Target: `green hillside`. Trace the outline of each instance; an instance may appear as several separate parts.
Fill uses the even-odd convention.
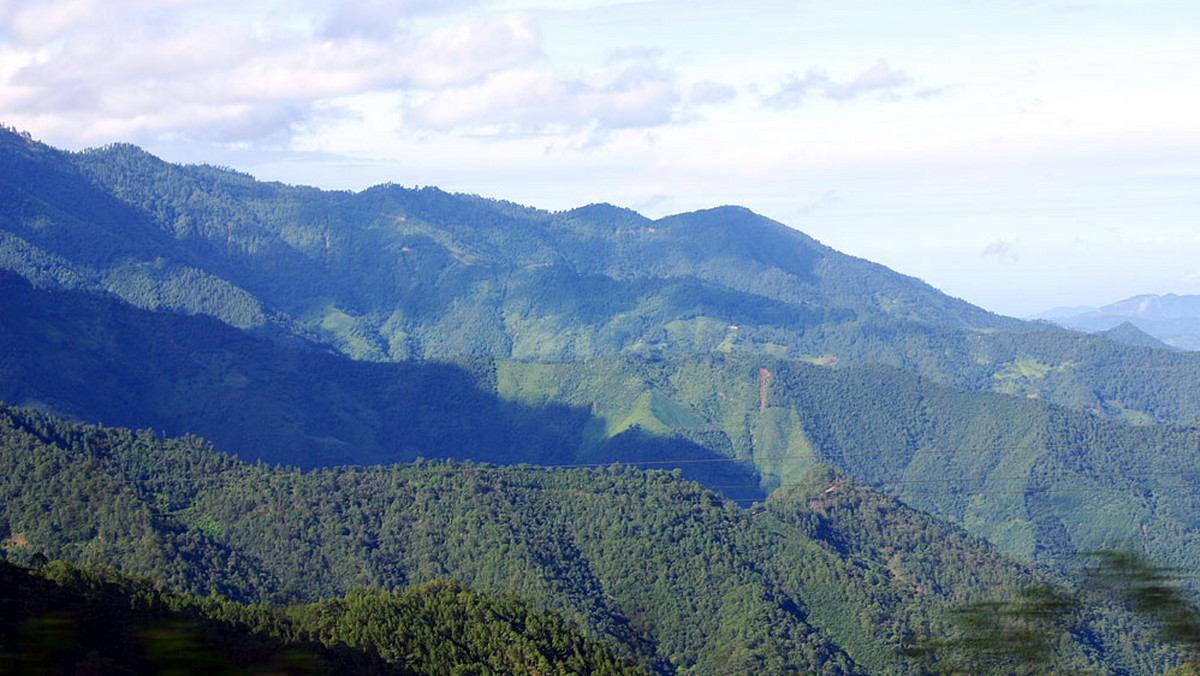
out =
[[[1080,550],[1121,547],[1188,571],[1199,569],[1200,356],[995,316],[881,266],[839,253],[794,230],[735,206],[653,219],[607,204],[554,213],[477,197],[386,184],[356,193],[265,183],[227,168],[171,165],[129,144],[65,153],[5,129],[0,134],[0,403],[0,442],[0,538],[5,556],[24,563],[37,553],[77,563],[110,565],[190,594],[223,594],[240,603],[319,604],[335,617],[348,603],[387,606],[386,593],[346,598],[352,589],[437,584],[475,605],[474,593],[511,592],[604,642],[629,664],[662,673],[918,673],[933,666],[900,656],[916,635],[956,635],[953,607],[1049,586],[1089,611],[1054,642],[1055,666],[1101,673],[1152,673],[1179,662],[1123,610],[1070,582]]]
[[[472,196],[384,185],[353,194],[259,182],[247,175],[216,167],[171,165],[129,145],[115,145],[78,154],[58,151],[14,132],[0,131],[0,264],[43,287],[111,294],[142,308],[205,315],[277,340],[324,345],[353,358],[377,361],[472,356],[548,361],[579,360],[617,353],[653,357],[717,351],[746,352],[832,364],[885,363],[962,388],[1030,395],[1137,424],[1200,421],[1200,356],[1145,348],[992,315],[883,267],[835,251],[796,231],[740,208],[724,207],[651,221],[630,210],[597,204],[558,214]]]
[[[617,468],[559,471],[439,462],[387,467],[301,471],[243,463],[214,452],[196,438],[168,439],[121,429],[66,424],[25,410],[0,408],[0,520],[6,557],[26,562],[36,554],[83,563],[101,563],[200,595],[218,592],[240,601],[312,603],[357,587],[390,588],[454,577],[481,591],[515,592],[542,609],[553,610],[649,669],[662,672],[715,673],[916,673],[921,666],[899,655],[909,635],[930,627],[951,631],[944,614],[950,606],[1036,583],[1060,584],[1004,557],[984,541],[851,482],[825,467],[754,510],[740,510],[674,473]],[[1060,663],[1107,673],[1147,673],[1180,660],[1125,612],[1093,599],[1087,605],[1097,609],[1082,635],[1064,635]],[[345,601],[288,616],[306,621],[392,602],[352,595]]]
[[[1200,446],[1200,431],[1184,426],[1130,426],[1024,397],[953,389],[893,368],[869,365],[833,368],[741,352],[649,359],[622,355],[555,364],[485,359],[383,363],[362,362],[261,340],[209,319],[136,310],[116,301],[75,293],[38,291],[11,275],[0,282],[6,301],[0,319],[0,399],[81,420],[202,435],[243,458],[310,468],[440,458],[559,466],[621,464],[679,470],[745,505],[798,480],[817,463],[828,463],[989,539],[1011,554],[1065,568],[1075,551],[1128,543],[1166,563],[1200,566],[1196,494],[1190,487]]]
[[[472,459],[502,463],[568,464],[650,456],[668,458],[725,457],[699,439],[691,440],[636,427],[633,418],[620,430],[590,413],[589,404],[543,399],[527,405],[519,394],[505,394],[512,385],[502,366],[489,359],[387,363],[359,362],[309,349],[283,348],[207,318],[141,311],[114,300],[77,293],[36,291],[21,279],[0,272],[0,292],[6,300],[0,308],[0,401],[38,408],[72,419],[133,427],[152,427],[174,434],[197,433],[246,458],[306,467],[410,461],[419,457]],[[756,483],[752,470],[730,466],[718,474],[725,483]],[[529,389],[536,387],[537,365],[530,363]],[[746,497],[763,496],[756,489],[739,493]]]

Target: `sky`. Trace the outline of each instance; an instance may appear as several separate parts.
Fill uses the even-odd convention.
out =
[[[806,233],[843,252],[878,262],[992,311],[1023,317],[1057,306],[1098,306],[1143,293],[1200,294],[1200,2],[1129,0],[718,1],[344,0],[3,0],[0,4],[0,122],[60,148],[76,150],[117,142],[132,142],[169,161],[230,166],[262,179],[354,191],[385,182],[476,194],[553,211],[605,201],[655,217],[727,204],[741,205]]]

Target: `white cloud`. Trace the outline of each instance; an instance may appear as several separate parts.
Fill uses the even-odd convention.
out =
[[[287,131],[317,101],[378,90],[437,88],[469,85],[497,71],[530,63],[540,55],[540,35],[533,20],[522,14],[495,16],[448,25],[421,35],[398,34],[384,39],[354,35],[318,39],[306,33],[213,14],[203,21],[166,21],[149,13],[133,16],[126,25],[113,9],[101,14],[90,0],[69,0],[50,6],[48,28],[39,33],[27,27],[29,6],[10,8],[2,18],[19,43],[41,42],[6,53],[4,62],[18,65],[0,69],[0,115],[13,124],[36,119],[40,128],[55,127],[77,141],[109,141],[116,132],[121,139],[137,140],[160,134],[197,134],[212,138],[260,138]]]
[[[609,65],[630,61],[652,61],[663,56],[663,50],[651,47],[627,47],[609,51],[606,61]]]
[[[574,129],[593,127],[607,130],[640,127],[651,127],[668,123],[680,98],[671,73],[649,65],[635,65],[589,77],[565,77],[550,68],[512,70],[496,73],[477,85],[441,91],[411,112],[410,119],[413,123],[439,130],[496,126],[512,131],[531,131],[557,128]]]
[[[854,99],[866,94],[891,91],[911,83],[913,79],[903,71],[890,68],[885,61],[880,60],[848,82],[833,81],[824,70],[810,69],[802,79],[793,73],[776,92],[763,100],[768,106],[778,108],[790,108],[799,106],[807,99],[815,94],[828,99],[842,101]]]
[[[1002,240],[997,240],[986,246],[981,253],[981,258],[993,258],[1004,263],[1015,264],[1020,261],[1016,248],[1012,243]]]
[[[841,199],[838,193],[835,189],[828,189],[821,194],[800,205],[796,208],[796,213],[801,216],[805,217],[809,217],[835,204]]]
[[[156,25],[169,21],[169,17],[189,12],[214,13],[243,8],[253,4],[240,0],[5,0],[0,6],[0,38],[22,47],[37,47],[76,36],[100,33],[115,34],[132,25]]]
[[[46,3],[17,0],[0,11],[0,35],[15,36],[6,50],[0,42],[0,119],[22,128],[33,128],[54,142],[75,145],[123,140],[150,144],[154,139],[175,138],[229,142],[273,138],[283,142],[319,108],[325,121],[338,107],[324,104],[375,92],[406,92],[404,123],[428,130],[552,131],[589,129],[599,131],[658,126],[670,122],[681,99],[673,73],[653,64],[662,50],[644,47],[609,50],[606,67],[567,75],[546,62],[538,23],[526,13],[464,17],[438,14],[477,0],[350,1],[282,19],[272,3],[247,2],[248,11],[231,11],[232,0],[129,0],[118,5],[91,0],[59,0]],[[694,88],[692,103],[708,103],[730,98],[735,91],[711,82]]]
[[[889,68],[885,61],[879,60],[849,83],[841,83],[829,82],[826,87],[826,97],[837,100],[849,100],[868,93],[893,89],[908,84],[912,79],[902,71]]]
[[[726,102],[737,97],[737,88],[709,80],[705,80],[692,85],[689,92],[688,101],[695,105],[705,105]]]
[[[374,39],[382,39],[394,34],[406,21],[421,15],[448,13],[476,4],[478,0],[344,0],[333,3],[333,8],[325,17],[319,33],[323,38],[338,39],[353,37],[364,37]]]
[[[528,15],[512,14],[486,20],[460,24],[433,33],[426,39],[419,41],[413,51],[399,61],[406,76],[418,87],[435,88],[467,84],[493,73],[531,61],[540,54],[540,36],[535,22]]]
[[[103,20],[101,4],[93,0],[51,0],[40,2],[36,0],[10,0],[0,5],[0,34],[15,44],[23,46],[41,45],[67,33],[79,26]]]

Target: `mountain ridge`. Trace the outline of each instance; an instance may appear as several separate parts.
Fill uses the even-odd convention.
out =
[[[1060,308],[1042,313],[1037,316],[1065,327],[1083,331],[1096,332],[1110,331],[1124,323],[1128,323],[1145,333],[1173,348],[1193,351],[1200,350],[1200,295],[1180,295],[1170,293],[1166,294],[1141,294],[1097,308]]]
[[[0,265],[42,286],[113,295],[141,308],[207,315],[285,344],[308,345],[371,361],[482,356],[533,361],[568,361],[624,352],[648,357],[716,351],[742,351],[828,363],[885,363],[962,388],[1028,394],[1131,421],[1177,422],[1200,418],[1200,406],[1143,400],[1092,394],[1110,391],[1107,347],[1078,341],[1067,331],[1047,339],[1047,326],[994,315],[877,264],[834,251],[804,234],[741,207],[721,207],[650,220],[628,209],[596,204],[553,213],[498,200],[383,184],[355,193],[259,182],[248,175],[205,165],[173,165],[127,143],[69,154],[7,130],[0,135]],[[1044,378],[1011,377],[1015,362],[1048,366]],[[1066,356],[1061,346],[1077,344],[1086,354]]]
[[[739,207],[720,207],[650,221],[631,211],[594,206],[556,213],[429,188],[414,190],[386,184],[351,193],[258,182],[248,176],[201,166],[171,165],[133,146],[119,144],[79,153],[64,153],[6,133],[0,146],[13,168],[3,192],[39,196],[42,207],[56,200],[41,184],[17,178],[37,174],[36,159],[56,167],[58,190],[100,191],[121,202],[122,220],[138,226],[128,232],[157,253],[121,246],[103,258],[80,259],[65,243],[73,240],[66,224],[51,233],[21,225],[32,218],[56,222],[56,213],[10,213],[0,226],[27,246],[54,254],[60,276],[82,277],[142,307],[156,307],[133,287],[156,286],[142,268],[154,262],[179,267],[247,299],[241,328],[260,327],[268,316],[286,315],[356,357],[425,356],[420,325],[441,324],[452,330],[462,326],[448,300],[455,298],[474,318],[472,333],[510,334],[522,327],[520,310],[496,305],[497,300],[523,279],[513,275],[532,266],[565,265],[572,275],[665,284],[715,285],[727,291],[761,296],[770,301],[871,314],[926,313],[926,320],[985,326],[1018,324],[952,299],[910,277],[879,284],[881,297],[860,293],[854,284],[896,277],[884,268],[834,251],[799,232]],[[643,335],[662,322],[636,318],[656,310],[640,307],[637,293],[616,294],[609,302],[635,312],[631,329]],[[462,349],[504,357],[508,341],[470,338]],[[559,356],[585,357],[632,347],[629,340],[581,348]],[[842,276],[848,268],[855,280],[829,285],[813,272],[823,260]],[[6,248],[9,268],[22,259],[15,242]],[[309,297],[322,288],[333,307],[322,307]],[[75,229],[82,238],[76,246],[92,247],[97,236]],[[103,277],[117,273],[132,278],[122,286]],[[392,352],[384,346],[403,345],[406,337],[416,347]],[[230,308],[209,308],[203,312],[234,314]],[[88,219],[107,207],[88,209]]]
[[[969,575],[938,551],[914,570],[905,557],[929,544],[884,526],[883,521],[932,533],[960,527],[996,549],[1066,574],[1079,549],[1107,545],[1117,536],[1173,565],[1200,566],[1200,496],[1165,483],[1191,473],[1200,444],[1200,355],[1161,349],[1127,328],[1106,338],[993,315],[880,265],[847,255],[742,207],[726,206],[654,219],[604,203],[553,213],[498,200],[385,184],[354,193],[268,183],[219,167],[174,165],[126,143],[73,154],[0,131],[0,399],[88,423],[75,425],[1,406],[8,465],[0,529],[8,554],[35,542],[75,558],[102,557],[210,591],[247,595],[340,593],[347,582],[430,580],[451,572],[484,589],[517,587],[659,670],[770,671],[803,664],[844,673],[887,669],[908,619],[937,624],[916,598],[929,592],[956,601],[953,585]],[[218,456],[200,438],[96,427],[95,423],[202,436],[259,464]],[[1075,645],[1080,664],[1105,663],[1103,642]],[[839,579],[872,600],[863,606],[828,581]],[[992,548],[971,560],[999,562]],[[672,564],[646,577],[651,562]]]
[[[794,481],[817,462],[834,464],[857,479],[886,488],[913,505],[965,525],[1015,555],[1065,568],[1078,550],[1104,546],[1106,527],[1126,534],[1136,525],[1148,528],[1137,540],[1157,556],[1178,565],[1200,564],[1190,492],[1166,492],[1151,503],[1139,503],[1137,490],[1156,490],[1155,477],[1191,471],[1200,439],[1195,426],[1130,426],[1023,396],[958,390],[894,367],[866,364],[831,367],[751,353],[726,352],[662,357],[610,355],[581,362],[539,363],[478,357],[459,361],[362,362],[308,348],[283,348],[209,318],[148,312],[111,300],[73,292],[39,291],[15,275],[0,275],[0,399],[85,421],[203,436],[243,458],[310,468],[352,464],[385,464],[435,458],[562,466],[627,464],[680,469],[686,477],[720,489],[725,497],[747,505]],[[1187,355],[1143,348],[1143,355],[1179,358]],[[1054,499],[1061,490],[1081,493],[1069,503]],[[943,482],[947,490],[921,490],[928,480]],[[1039,377],[1039,365],[1021,362],[1029,377]]]

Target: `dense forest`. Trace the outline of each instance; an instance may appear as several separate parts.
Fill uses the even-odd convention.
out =
[[[471,196],[385,185],[352,194],[259,182],[247,175],[210,166],[173,166],[135,147],[119,144],[80,153],[61,152],[11,131],[0,131],[0,265],[43,287],[113,295],[141,308],[203,315],[287,343],[316,345],[358,359],[377,361],[474,356],[531,361],[577,360],[618,353],[650,357],[715,352],[746,352],[830,364],[877,363],[895,366],[956,387],[1034,396],[1135,424],[1200,421],[1200,356],[1140,346],[993,315],[876,264],[839,253],[790,228],[734,206],[652,220],[625,209],[596,204],[557,214]]]
[[[851,673],[847,658],[818,636],[799,611],[776,608],[762,575],[733,541],[748,517],[726,509],[714,495],[667,473],[553,472],[439,463],[376,469],[321,470],[311,474],[240,463],[210,451],[198,439],[157,440],[151,435],[65,426],[43,417],[13,412],[8,436],[5,476],[40,477],[27,463],[47,468],[41,491],[14,477],[5,491],[7,541],[37,548],[51,558],[106,562],[203,595],[214,591],[243,601],[309,602],[359,586],[412,584],[453,575],[481,589],[510,589],[553,608],[653,664],[661,660],[685,666],[731,658],[725,648],[745,642],[745,660],[836,661]],[[697,574],[713,585],[694,585]],[[721,536],[706,542],[709,527]]]
[[[1070,567],[1074,551],[1125,544],[1171,565],[1200,566],[1196,492],[1171,488],[1193,483],[1200,432],[1190,426],[1128,425],[1025,397],[957,390],[891,367],[863,364],[832,368],[755,354],[723,353],[646,358],[627,354],[552,364],[476,357],[446,361],[365,362],[257,338],[208,318],[141,311],[115,300],[69,292],[36,290],[22,279],[0,274],[5,303],[0,313],[0,399],[77,419],[201,435],[243,458],[306,468],[402,462],[433,458],[557,466],[631,464],[648,469],[677,469],[745,506],[800,479],[816,463],[826,463],[987,538],[1008,553],[1061,568]]]
[[[204,598],[214,593],[240,603],[310,604],[365,588],[384,589],[431,584],[450,576],[478,590],[512,592],[606,642],[621,656],[653,671],[691,670],[696,673],[780,673],[792,670],[838,673],[917,673],[922,665],[902,656],[907,640],[934,626],[952,632],[948,609],[1038,584],[1056,585],[1065,593],[1088,594],[1059,576],[1009,560],[981,539],[851,481],[832,467],[819,467],[760,506],[744,511],[674,472],[616,467],[562,470],[442,462],[305,471],[240,462],[212,450],[199,438],[164,439],[147,432],[69,424],[20,409],[0,409],[1,523],[6,557],[24,563],[41,557],[107,565]],[[1147,625],[1105,599],[1092,599],[1083,629],[1063,633],[1060,662],[1112,673],[1144,673],[1177,663],[1183,656],[1156,642]]]
[[[0,671],[149,673],[200,668],[241,673],[821,673],[825,674],[1044,673],[1153,674],[1193,668],[1195,570],[1199,569],[1200,355],[1164,348],[1129,326],[1096,336],[994,315],[736,206],[654,219],[602,203],[556,213],[441,190],[384,185],[354,193],[268,183],[223,167],[171,165],[129,144],[68,153],[0,129],[0,455]]]

